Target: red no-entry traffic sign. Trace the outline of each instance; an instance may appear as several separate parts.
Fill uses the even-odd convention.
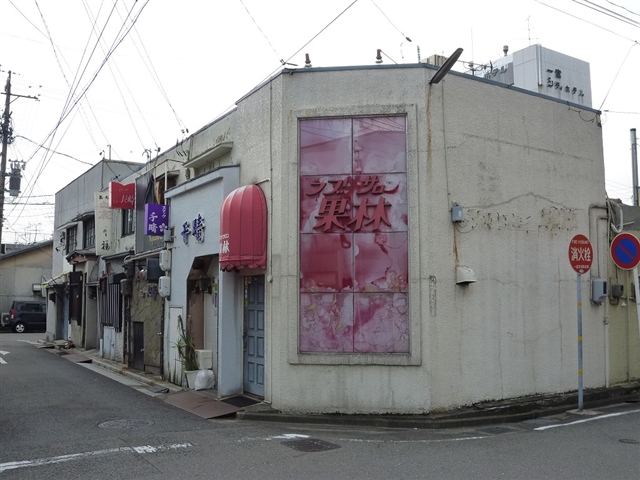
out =
[[[578,234],[572,238],[569,248],[569,260],[572,267],[577,273],[582,274],[586,273],[591,267],[593,260],[593,249],[591,243],[587,237],[581,234]]]
[[[629,233],[620,233],[613,239],[611,246],[611,255],[614,262],[619,268],[626,270],[630,270],[636,267],[640,261],[640,241],[633,235]]]

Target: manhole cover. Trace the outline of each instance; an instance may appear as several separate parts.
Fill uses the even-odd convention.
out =
[[[640,442],[639,440],[631,439],[621,439],[619,440],[621,443],[632,444],[640,444]]]
[[[131,419],[129,420],[115,420],[103,422],[98,425],[100,428],[109,429],[129,429],[138,428],[151,425],[155,422],[148,420]]]
[[[282,444],[291,448],[297,451],[306,452],[319,452],[331,450],[341,448],[340,445],[333,444],[322,440],[310,438],[304,439],[298,439],[283,441]]]
[[[514,431],[514,429],[513,428],[505,427],[488,427],[483,429],[477,430],[480,432],[489,434],[494,435],[509,433]]]

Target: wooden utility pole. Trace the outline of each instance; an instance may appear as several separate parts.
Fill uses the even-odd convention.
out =
[[[7,154],[10,132],[10,110],[11,84],[11,71],[9,71],[7,81],[5,88],[5,108],[3,113],[2,126],[2,148],[0,170],[0,224],[0,252],[1,254],[2,242],[2,235],[4,223],[4,212],[5,190],[6,172]]]
[[[2,146],[0,170],[0,254],[2,243],[2,235],[4,224],[5,183],[7,175],[6,170],[8,144],[11,143],[13,133],[11,130],[11,114],[10,110],[11,96],[11,71],[9,71],[5,89],[5,106],[3,114],[0,133],[2,137]],[[14,95],[14,97],[27,98],[39,101],[38,97],[23,95]]]

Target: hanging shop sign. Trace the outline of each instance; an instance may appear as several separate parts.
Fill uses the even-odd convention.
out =
[[[117,182],[109,182],[109,190],[110,208],[115,209],[135,209],[135,183],[132,183],[124,185]]]
[[[164,231],[168,229],[169,221],[169,206],[162,204],[145,204],[145,213],[144,230],[146,235],[163,235]]]
[[[95,192],[95,241],[96,255],[106,255],[114,253],[112,222],[112,211],[110,207],[109,194],[106,192]]]

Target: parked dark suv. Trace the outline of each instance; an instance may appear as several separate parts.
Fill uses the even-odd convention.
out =
[[[46,303],[42,301],[13,301],[10,312],[9,322],[8,326],[16,333],[22,333],[28,330],[46,330]]]

